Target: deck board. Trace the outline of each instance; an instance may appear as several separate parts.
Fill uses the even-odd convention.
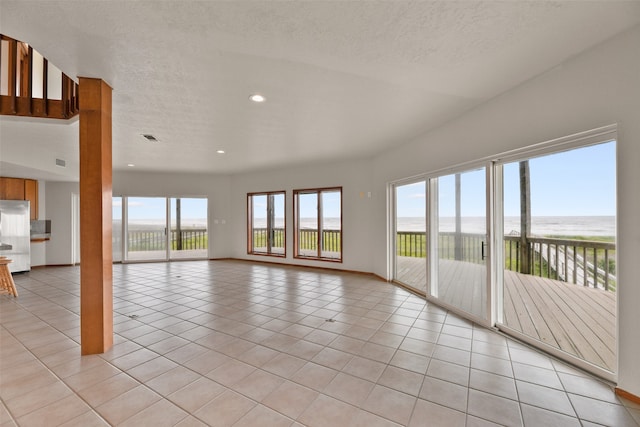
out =
[[[615,353],[616,297],[614,292],[595,289],[551,279],[522,274],[505,270],[504,307],[504,324],[510,328],[608,370],[615,371],[616,358]],[[477,315],[483,313],[484,301],[486,291],[482,277],[484,266],[448,260],[440,260],[438,268],[441,281],[439,288],[439,297],[445,302]],[[424,258],[398,257],[397,264],[400,281],[423,292],[426,292],[426,271]]]

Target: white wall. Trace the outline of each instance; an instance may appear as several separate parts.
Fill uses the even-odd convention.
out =
[[[371,190],[371,161],[367,160],[347,161],[337,163],[317,164],[283,168],[272,171],[235,175],[231,178],[230,221],[232,237],[228,243],[232,248],[231,256],[243,259],[343,269],[356,271],[371,272],[371,212],[374,199],[367,197]],[[331,187],[342,186],[343,263],[301,260],[293,259],[293,190]],[[247,254],[246,238],[247,232],[247,194],[255,192],[278,191],[286,190],[286,258],[254,255]]]
[[[230,181],[229,177],[225,175],[219,175],[152,173],[128,171],[113,171],[113,196],[146,196],[169,197],[206,197],[208,201],[209,254],[209,258],[226,258],[230,256],[229,236],[228,231],[230,227],[229,222],[230,217],[229,203]]]
[[[619,365],[619,387],[640,396],[640,371],[638,364],[640,345],[640,311],[637,306],[640,302],[640,265],[637,261],[637,249],[640,245],[640,193],[637,189],[640,177],[640,25],[630,31],[620,35],[582,54],[529,82],[496,98],[438,129],[387,153],[376,157],[373,163],[373,185],[376,192],[383,192],[389,181],[436,170],[518,148],[614,123],[618,123],[618,237]],[[373,201],[374,215],[372,233],[376,236],[369,246],[374,248],[373,272],[385,276],[387,253],[385,249],[386,203],[381,196]]]
[[[73,264],[72,253],[72,227],[73,223],[72,218],[72,193],[79,193],[79,183],[65,182],[57,182],[49,181],[46,185],[46,194],[45,198],[46,206],[46,218],[51,220],[51,239],[45,243],[46,247],[46,265],[69,265]]]

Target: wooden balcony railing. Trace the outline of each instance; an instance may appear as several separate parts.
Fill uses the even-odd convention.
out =
[[[528,237],[530,274],[551,278],[575,284],[608,290],[616,290],[615,243],[594,241],[535,237]],[[521,240],[520,236],[505,236],[505,253],[506,267],[513,271],[519,271],[521,267],[520,250]]]
[[[79,113],[78,84],[52,64],[28,44],[0,34],[0,114],[9,115],[63,119],[70,119]]]
[[[284,248],[285,244],[285,234],[283,228],[276,228],[272,229],[272,233],[269,237],[267,228],[254,228],[253,231],[253,240],[252,240],[254,248],[266,248],[267,246],[268,239],[270,236],[271,248]]]
[[[127,248],[129,252],[142,251],[159,251],[166,250],[167,244],[167,237],[164,229],[160,230],[129,230],[127,238]],[[169,243],[172,250],[203,250],[208,248],[208,234],[207,229],[193,228],[195,229],[182,229],[179,234],[174,228],[171,232]],[[113,247],[121,247],[120,235],[113,235]]]
[[[580,285],[614,291],[616,286],[615,243],[581,240],[535,237],[526,238],[529,249],[529,274],[541,277],[545,277]],[[454,259],[474,263],[484,263],[485,251],[485,236],[479,234],[461,233],[457,237],[455,232],[439,233],[438,249],[440,259]],[[396,235],[396,252],[398,256],[417,257],[427,257],[426,234],[422,232],[411,232],[399,231]],[[522,273],[521,246],[522,239],[518,236],[505,235],[504,242],[505,269]],[[457,253],[455,248],[461,248]]]
[[[341,252],[341,230],[322,230],[322,238],[321,242],[322,246],[321,250],[324,252]],[[318,230],[314,229],[300,229],[299,231],[298,240],[299,250],[309,250],[318,251]]]
[[[298,237],[299,250],[310,250],[317,251],[318,247],[318,229],[300,229]],[[322,250],[328,252],[340,252],[341,238],[341,230],[323,230],[322,243]],[[267,228],[253,228],[253,243],[254,247],[267,247]],[[280,228],[274,228],[271,238],[271,243],[272,247],[283,248],[285,244],[284,239],[284,229]]]

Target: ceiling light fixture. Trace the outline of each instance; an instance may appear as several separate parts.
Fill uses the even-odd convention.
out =
[[[267,100],[266,99],[263,95],[258,94],[254,94],[249,97],[249,99],[252,101],[257,103],[261,103]]]
[[[128,163],[127,166],[129,167],[133,167],[136,165],[132,163]]]
[[[223,150],[217,150],[217,153],[220,154],[225,154],[225,151]]]

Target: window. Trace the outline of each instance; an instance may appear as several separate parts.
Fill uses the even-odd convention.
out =
[[[286,237],[285,228],[285,191],[277,192],[253,193],[247,194],[248,212],[247,249],[249,254],[253,254],[279,256],[283,257],[286,255],[285,248]]]
[[[334,188],[299,190],[294,190],[295,234],[295,258],[303,258],[342,262],[342,222],[341,199],[342,187]]]

